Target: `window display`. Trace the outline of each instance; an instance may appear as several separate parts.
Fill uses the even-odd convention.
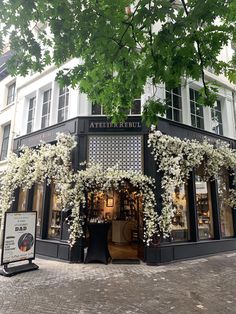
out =
[[[40,232],[42,220],[43,199],[43,184],[35,184],[34,190],[33,205],[33,211],[37,211],[37,217],[36,232],[36,236],[38,237],[40,236]]]
[[[189,235],[189,213],[188,198],[187,187],[188,186],[184,185],[179,188],[177,186],[173,192],[173,206],[175,209],[175,214],[173,218],[172,219],[172,223],[171,240],[174,241],[184,241],[189,240],[190,236]]]
[[[227,201],[229,198],[229,179],[227,171],[226,172],[226,168],[222,175],[219,179],[218,182],[218,201],[220,212],[220,217],[221,231],[222,237],[231,237],[234,235],[233,224],[232,213],[232,209],[228,204],[227,206]]]
[[[213,224],[212,207],[210,188],[210,184],[209,182],[205,182],[203,176],[203,167],[201,166],[196,172],[196,203],[198,222],[198,223],[199,240],[212,239],[214,236]]]
[[[23,212],[21,211],[27,211],[27,202],[28,194],[28,190],[24,190],[21,188],[19,193],[19,197],[17,211]]]
[[[59,196],[57,194],[56,189],[54,184],[52,184],[51,187],[50,207],[49,214],[48,236],[50,238],[58,238],[60,237],[61,223],[61,204]]]

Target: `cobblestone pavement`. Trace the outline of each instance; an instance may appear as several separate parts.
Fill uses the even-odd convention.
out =
[[[184,314],[191,313],[236,313],[236,252],[198,259],[180,262],[163,266],[129,265],[71,264],[59,261],[37,258],[35,263],[39,265],[39,270],[20,274],[13,277],[0,277],[0,314],[38,314],[46,314],[51,313],[55,314],[74,313],[86,314],[95,313],[123,314],[166,313]]]

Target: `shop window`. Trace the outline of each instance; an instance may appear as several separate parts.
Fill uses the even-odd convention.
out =
[[[63,121],[67,120],[68,116],[68,112],[69,98],[69,91],[68,87],[61,87],[59,91],[59,95],[58,112],[58,123],[62,122]]]
[[[232,213],[232,209],[228,204],[227,206],[227,201],[229,198],[229,178],[228,173],[225,169],[222,176],[218,178],[218,201],[220,212],[220,219],[221,231],[222,237],[230,237],[234,236],[233,222]]]
[[[182,122],[182,104],[181,91],[181,87],[179,86],[180,87],[170,90],[171,89],[166,89],[166,99],[168,107],[166,114],[167,119],[174,120],[172,121]]]
[[[210,182],[206,182],[204,179],[204,170],[203,166],[200,166],[196,172],[195,181],[196,179],[196,206],[197,210],[198,226],[199,238],[200,240],[213,239],[214,237],[213,223],[212,206],[210,187]]]
[[[55,185],[53,183],[51,186],[50,209],[49,212],[48,236],[50,238],[58,238],[60,237],[61,225],[61,206],[60,199],[56,191]]]
[[[204,129],[204,119],[203,110],[203,106],[198,103],[199,95],[198,91],[195,90],[190,88],[190,99],[191,117],[191,124],[192,126],[197,128]]]
[[[37,97],[32,97],[29,101],[28,119],[27,124],[27,133],[31,133],[33,130],[35,115],[36,98]]]
[[[36,232],[36,236],[39,237],[40,235],[42,220],[43,202],[43,193],[44,191],[43,184],[38,184],[40,183],[36,184],[35,185],[34,189],[33,204],[33,211],[36,211],[37,213],[37,219]]]
[[[1,157],[0,159],[1,161],[6,159],[7,157],[8,148],[10,132],[10,124],[9,124],[5,126],[4,125],[3,134],[2,144],[1,151]]]
[[[173,206],[175,209],[175,213],[173,218],[172,219],[172,223],[171,240],[174,241],[187,241],[190,239],[189,226],[189,211],[188,198],[187,185],[184,185],[179,188],[180,187],[176,187],[173,193]]]
[[[46,91],[45,91],[43,95],[42,115],[41,124],[41,128],[44,128],[49,126],[50,113],[51,101],[51,89],[50,89]]]
[[[215,107],[211,109],[212,129],[213,132],[219,135],[223,135],[223,129],[222,114],[221,103],[218,99]]]
[[[24,190],[21,188],[19,192],[19,197],[18,202],[17,211],[22,212],[27,211],[27,204],[28,194],[28,190]]]
[[[16,86],[15,82],[9,86],[8,89],[7,101],[7,105],[9,105],[13,103],[15,99],[15,86]]]

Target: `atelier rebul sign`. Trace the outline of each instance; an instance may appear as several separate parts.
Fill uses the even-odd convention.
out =
[[[96,131],[97,130],[101,131],[101,130],[105,131],[116,130],[123,130],[121,131],[130,130],[141,130],[142,126],[141,122],[139,121],[132,121],[122,122],[115,124],[109,121],[104,121],[90,120],[89,123],[89,129],[92,130]]]

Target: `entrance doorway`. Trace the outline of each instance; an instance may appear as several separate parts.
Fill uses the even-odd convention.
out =
[[[130,184],[126,183],[118,190],[111,190],[107,192],[92,192],[88,193],[87,202],[87,221],[90,226],[97,223],[100,224],[109,224],[107,235],[108,249],[112,262],[124,262],[128,261],[132,262],[139,261],[139,259],[143,259],[143,221],[142,202],[142,198]],[[87,232],[88,246],[90,238],[89,232]],[[97,251],[101,248],[97,247]],[[97,252],[97,256],[99,256],[99,252]],[[97,245],[101,247],[103,245]]]

